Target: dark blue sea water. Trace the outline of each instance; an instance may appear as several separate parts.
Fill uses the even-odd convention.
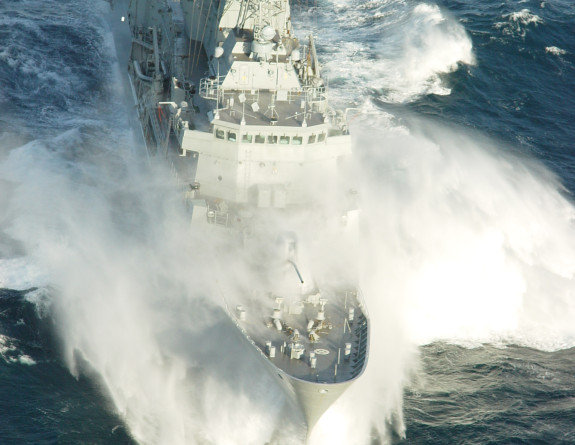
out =
[[[322,1],[293,4],[295,29],[313,30],[336,105],[351,108],[356,153],[363,164],[365,212],[370,241],[365,249],[366,288],[373,329],[370,369],[364,382],[336,407],[314,443],[371,444],[575,444],[575,205],[575,4],[566,0],[456,0],[425,2],[400,0]],[[99,0],[5,0],[0,3],[0,444],[298,444],[303,440],[297,415],[285,415],[280,392],[248,365],[220,359],[235,349],[217,327],[220,319],[197,300],[166,298],[200,286],[198,250],[173,234],[182,233],[176,204],[164,199],[167,186],[139,159],[122,80],[124,65],[116,60],[107,3]]]

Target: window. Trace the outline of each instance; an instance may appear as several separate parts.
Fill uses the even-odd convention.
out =
[[[317,135],[313,134],[309,136],[308,140],[308,144],[312,144],[316,142],[316,136]]]
[[[324,141],[326,136],[325,133],[320,133],[318,136],[318,142],[322,142]]]
[[[261,144],[265,143],[265,136],[260,134],[259,134],[255,136],[255,143]]]
[[[237,134],[235,132],[229,131],[228,134],[228,141],[235,142],[237,139]]]
[[[290,137],[288,136],[280,136],[279,141],[280,144],[289,144],[290,140]]]
[[[216,129],[215,134],[216,138],[220,139],[224,139],[225,138],[225,134],[224,130],[220,129]]]
[[[245,143],[252,143],[253,139],[253,135],[249,134],[243,134],[242,137],[242,142]]]
[[[295,145],[302,145],[303,139],[303,137],[299,136],[294,136],[292,139],[292,144]]]
[[[268,138],[268,144],[277,144],[278,138],[277,136],[273,135],[269,135]]]

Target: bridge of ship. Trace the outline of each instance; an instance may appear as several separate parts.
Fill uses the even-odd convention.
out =
[[[209,62],[201,56],[195,57],[195,63],[187,63],[183,64],[185,78],[194,82],[197,87],[197,94],[194,98],[194,102],[201,109],[202,113],[208,109],[213,109],[211,118],[215,118],[224,123],[253,126],[305,127],[324,124],[327,101],[326,88],[317,78],[312,82],[303,82],[297,69],[286,54],[274,53],[265,61],[245,53],[243,49],[245,44],[249,42],[244,32],[235,36],[236,42],[233,52],[225,62],[215,58],[211,58],[210,64],[215,75],[205,77],[205,72],[198,70],[198,66]],[[187,48],[183,49],[182,53],[198,52],[201,43],[190,40]],[[220,64],[223,68],[220,74]]]
[[[218,89],[218,79],[205,78],[201,80],[199,93],[202,98],[207,99],[219,100],[220,106],[213,115],[223,122],[239,125],[258,126],[309,127],[323,124],[325,119],[323,113],[316,111],[317,107],[312,106],[315,99],[323,94],[316,89],[307,91],[280,91],[255,89],[251,90],[227,90],[222,88]]]

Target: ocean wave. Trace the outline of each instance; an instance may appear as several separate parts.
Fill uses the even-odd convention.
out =
[[[100,91],[106,86],[109,75],[104,68],[107,63],[102,43],[105,38],[102,28],[97,21],[102,19],[96,16],[91,18],[81,14],[71,13],[74,3],[69,1],[64,5],[58,2],[47,1],[39,5],[35,1],[28,5],[19,2],[18,6],[6,7],[0,16],[0,27],[10,32],[0,31],[2,43],[0,50],[0,76],[5,87],[1,98],[2,102],[13,104],[14,110],[6,118],[11,121],[18,121],[34,110],[36,126],[56,126],[64,113],[78,114],[78,109],[87,103],[98,99]],[[28,8],[39,7],[37,14],[42,16],[41,22]],[[106,2],[97,1],[93,5],[97,10]]]
[[[317,45],[332,87],[332,96],[338,101],[357,102],[358,98],[364,96],[366,91],[374,91],[384,101],[394,103],[410,102],[429,94],[448,95],[451,91],[445,82],[444,75],[454,72],[463,64],[475,64],[472,42],[464,27],[444,10],[434,3],[424,3],[392,2],[381,0],[364,3],[355,1],[338,2],[323,10],[320,18],[314,9],[298,13],[298,29],[320,29],[326,41],[318,40]]]
[[[381,53],[382,59],[381,76],[374,86],[381,91],[382,100],[396,103],[412,101],[423,95],[433,94],[440,95],[447,95],[452,92],[444,83],[441,75],[451,73],[457,70],[461,64],[475,64],[474,59],[471,40],[462,26],[454,20],[443,13],[437,5],[420,4],[415,7],[401,32],[406,37],[395,57],[388,57],[388,54]]]

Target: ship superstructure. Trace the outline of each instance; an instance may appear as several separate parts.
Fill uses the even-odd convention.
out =
[[[309,249],[310,233],[335,226],[334,237],[345,237],[357,227],[351,222],[358,216],[351,197],[343,194],[329,210],[320,201],[319,189],[337,186],[339,165],[350,153],[350,139],[344,113],[332,109],[327,102],[327,91],[311,34],[303,43],[294,36],[288,0],[130,0],[128,12],[132,43],[129,71],[142,128],[151,158],[165,159],[172,166],[191,213],[193,230],[220,230],[223,237],[236,237],[251,259],[256,285],[233,292],[224,292],[225,305],[231,318],[261,361],[299,405],[310,429],[341,393],[363,372],[367,362],[369,325],[366,311],[355,280],[316,278],[308,261],[301,259],[301,252]]]

